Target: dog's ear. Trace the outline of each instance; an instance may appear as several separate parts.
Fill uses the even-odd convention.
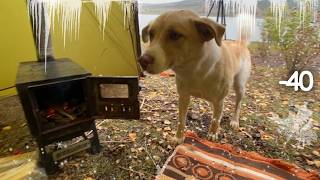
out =
[[[150,23],[142,29],[142,39],[144,43],[147,43],[149,40],[149,34],[148,30],[149,32]]]
[[[199,18],[201,19],[194,20],[194,22],[195,26],[201,37],[203,41],[209,41],[215,38],[216,43],[220,46],[221,46],[224,33],[225,33],[225,27],[207,18]]]

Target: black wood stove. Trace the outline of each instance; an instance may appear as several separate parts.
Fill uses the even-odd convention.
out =
[[[48,174],[54,173],[58,168],[58,162],[76,153],[84,150],[88,150],[92,153],[98,153],[100,148],[98,136],[94,120],[108,118],[139,119],[138,84],[138,77],[95,77],[80,66],[74,62],[68,59],[58,59],[56,60],[47,62],[45,71],[45,63],[40,61],[20,63],[16,81],[16,85],[18,92],[31,133],[35,138],[39,147],[40,164],[45,168]],[[77,137],[83,137],[81,141],[62,149],[52,148],[57,143],[70,140]],[[86,132],[91,131],[91,137],[87,137]]]

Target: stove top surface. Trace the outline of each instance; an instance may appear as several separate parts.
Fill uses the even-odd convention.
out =
[[[49,80],[67,77],[78,76],[86,76],[91,74],[83,68],[81,66],[69,59],[64,58],[62,59],[57,59],[53,61],[48,61],[47,63],[46,72],[45,69],[45,63],[43,62],[34,61],[30,62],[24,62],[20,63],[16,79],[16,84],[22,84],[41,81]]]

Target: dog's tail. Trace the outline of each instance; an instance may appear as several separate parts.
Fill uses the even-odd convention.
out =
[[[255,18],[252,14],[246,13],[242,13],[237,16],[237,17],[239,33],[239,40],[242,45],[247,46],[250,44],[250,41],[253,30],[254,32],[255,22]]]

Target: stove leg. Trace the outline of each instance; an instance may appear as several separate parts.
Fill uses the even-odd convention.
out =
[[[93,136],[90,140],[91,144],[91,153],[94,154],[101,152],[100,151],[100,144],[99,140],[98,135],[95,124],[93,122],[92,126]]]
[[[49,154],[45,151],[45,147],[43,146],[39,146],[39,165],[45,168],[46,173],[49,175],[55,174],[58,170],[59,168],[57,164],[55,164],[53,158],[51,154]]]
[[[84,139],[85,140],[87,140],[88,139],[86,135],[85,134],[84,132],[82,136]]]

